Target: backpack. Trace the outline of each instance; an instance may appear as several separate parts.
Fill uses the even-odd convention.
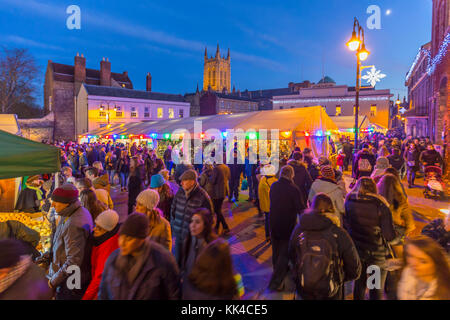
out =
[[[364,158],[360,158],[358,161],[358,170],[361,171],[366,172],[370,172],[372,169],[372,165],[370,163],[368,159]]]
[[[328,236],[324,235],[323,231],[304,231],[297,237],[295,249],[297,255],[296,268],[297,287],[299,288],[299,292],[317,299],[334,297],[337,294],[342,283],[340,277],[340,269],[337,244],[336,240],[330,240],[335,237],[330,231]]]

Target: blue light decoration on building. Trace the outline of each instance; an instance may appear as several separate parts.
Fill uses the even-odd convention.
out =
[[[435,70],[437,65],[440,64],[448,52],[448,48],[450,41],[450,32],[448,33],[447,33],[439,49],[437,54],[433,58],[429,60],[429,64],[427,70],[428,75],[431,75]]]

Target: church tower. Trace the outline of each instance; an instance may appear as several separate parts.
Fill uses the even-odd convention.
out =
[[[205,47],[204,64],[203,89],[206,92],[210,86],[213,91],[223,91],[224,87],[229,93],[231,86],[230,59],[230,53],[229,48],[227,57],[221,57],[220,54],[219,44],[218,43],[216,52],[215,57],[208,58],[207,51]]]

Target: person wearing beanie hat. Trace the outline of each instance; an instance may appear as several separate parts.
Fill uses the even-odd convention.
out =
[[[189,232],[189,225],[191,221],[192,215],[195,210],[201,208],[206,208],[215,214],[210,196],[203,188],[201,188],[197,182],[197,175],[195,171],[190,169],[183,173],[181,181],[181,188],[179,189],[174,197],[171,207],[171,230],[175,238],[176,238],[174,250],[174,254],[177,262],[180,263],[180,253],[182,249],[182,246]]]
[[[378,157],[376,161],[375,167],[371,175],[371,178],[374,178],[383,174],[385,169],[389,168],[390,166],[389,159],[386,157]]]
[[[119,249],[111,253],[105,264],[100,284],[98,296],[98,300],[175,300],[179,299],[180,293],[180,279],[178,267],[174,258],[170,252],[159,244],[146,237],[149,233],[149,219],[145,214],[139,213],[131,213],[127,218],[121,227],[119,233]]]
[[[148,235],[150,239],[160,244],[170,251],[171,251],[172,247],[172,239],[170,223],[164,218],[161,210],[157,206],[160,200],[158,192],[155,190],[150,189],[146,189],[139,194],[136,200],[136,212],[144,214],[148,217],[149,221],[149,233]]]
[[[346,193],[340,186],[337,182],[334,169],[331,166],[327,165],[320,168],[321,174],[318,179],[314,181],[311,187],[308,198],[310,204],[317,193],[323,193],[330,197],[333,203],[335,209],[335,213],[342,223],[342,218],[345,211],[344,202]]]
[[[164,178],[161,174],[156,174],[157,175],[153,175],[151,178],[150,188],[158,188],[160,187],[166,182]]]
[[[55,189],[52,195],[52,205],[55,209],[56,213],[61,219],[56,228],[53,240],[52,252],[52,260],[49,270],[49,286],[56,290],[56,300],[77,300],[81,299],[88,284],[90,279],[89,260],[85,252],[87,245],[88,239],[93,228],[93,224],[92,217],[88,210],[83,207],[78,199],[78,191],[74,185],[70,184],[66,184]],[[71,266],[77,265],[81,270],[81,289],[68,289],[66,280],[70,275],[67,269]]]
[[[119,248],[119,244],[118,242],[119,236],[118,232],[120,227],[119,222],[119,216],[115,210],[106,210],[97,216],[95,220],[95,227],[93,231],[91,261],[91,281],[83,296],[82,300],[96,300],[98,295],[99,288],[105,264],[110,254]]]
[[[0,300],[50,300],[52,297],[52,292],[48,286],[44,270],[32,262],[31,257],[27,254],[27,250],[20,241],[10,239],[0,240]]]

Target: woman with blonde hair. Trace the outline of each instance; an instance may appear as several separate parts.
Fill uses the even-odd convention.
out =
[[[421,235],[406,241],[404,252],[404,262],[405,266],[402,272],[398,287],[398,298],[401,300],[450,300],[450,269],[449,260],[443,248],[434,240],[426,236]]]

